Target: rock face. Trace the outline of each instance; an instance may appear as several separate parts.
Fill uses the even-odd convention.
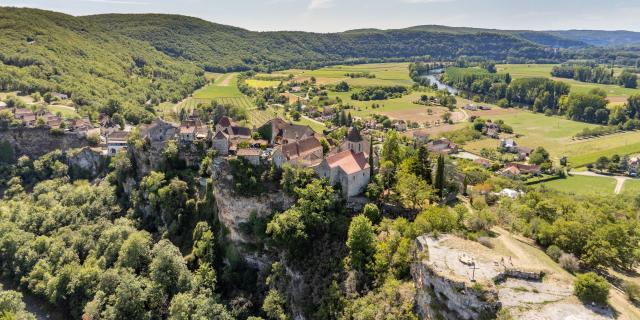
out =
[[[104,157],[100,151],[94,150],[88,147],[86,147],[81,149],[73,150],[67,153],[67,164],[69,167],[73,176],[83,178],[92,178],[98,176],[106,167],[106,157]]]
[[[281,191],[265,194],[255,197],[247,197],[235,194],[232,189],[232,178],[229,173],[228,162],[224,159],[220,158],[216,158],[213,165],[214,195],[216,200],[218,220],[225,226],[229,232],[229,237],[233,242],[246,243],[253,243],[252,239],[243,234],[240,230],[240,225],[245,222],[255,213],[257,217],[265,217],[270,215],[277,211],[283,211],[289,208],[293,203],[293,199],[287,196]]]
[[[54,134],[47,128],[10,128],[5,130],[0,130],[0,141],[6,141],[10,143],[14,151],[14,157],[17,158],[24,155],[29,156],[32,160],[57,149],[66,150],[88,146],[88,141],[84,138],[75,133],[60,133]]]

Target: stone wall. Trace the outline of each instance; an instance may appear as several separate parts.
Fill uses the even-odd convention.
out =
[[[54,134],[47,128],[8,128],[10,129],[0,130],[0,141],[6,141],[10,143],[13,148],[15,158],[25,155],[33,159],[37,158],[52,151],[59,149],[63,151],[88,146],[88,141],[84,138],[75,133],[60,133]]]

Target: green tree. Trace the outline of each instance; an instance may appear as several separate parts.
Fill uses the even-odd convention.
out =
[[[280,320],[287,320],[288,318],[285,311],[285,305],[286,301],[278,291],[272,288],[268,293],[262,305],[262,309],[268,317],[269,319]]]
[[[589,273],[581,274],[576,277],[574,284],[574,293],[577,297],[586,302],[593,302],[603,304],[607,303],[609,292],[611,285],[602,277],[590,271]]]
[[[437,162],[436,173],[435,179],[434,186],[437,192],[438,197],[443,200],[445,193],[446,184],[445,167],[445,162],[444,155],[439,155]]]
[[[348,231],[347,246],[349,249],[349,264],[352,269],[362,272],[366,272],[375,251],[375,236],[371,222],[365,215],[358,215],[352,219]]]

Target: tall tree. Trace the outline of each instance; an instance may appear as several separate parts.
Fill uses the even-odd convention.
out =
[[[441,200],[444,196],[445,188],[445,164],[444,155],[439,155],[437,162],[437,165],[435,181],[435,187],[440,198]]]
[[[429,184],[433,184],[432,177],[432,171],[431,162],[428,149],[426,145],[419,146],[418,155],[418,161],[416,169],[416,174],[423,179]]]
[[[365,215],[357,215],[351,222],[348,232],[347,246],[349,249],[349,264],[352,269],[362,272],[365,272],[367,267],[371,261],[375,252],[375,246],[374,242],[375,236],[371,222]]]

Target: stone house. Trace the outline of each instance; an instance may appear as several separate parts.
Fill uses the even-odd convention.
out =
[[[261,157],[262,151],[261,149],[251,148],[243,148],[237,150],[237,157],[245,159],[250,163],[255,166],[259,165],[261,162]]]
[[[229,155],[230,143],[229,135],[225,133],[222,131],[217,131],[215,135],[213,136],[212,141],[212,147],[221,155]]]
[[[272,160],[276,167],[281,168],[286,162],[295,166],[310,167],[317,165],[323,160],[323,148],[321,142],[314,136],[306,138],[285,144],[276,146],[272,155]]]
[[[277,144],[284,144],[309,137],[315,136],[315,132],[308,126],[298,125],[287,122],[280,118],[276,118],[271,120],[265,125],[271,125],[271,136],[270,143],[274,145]]]
[[[370,180],[370,167],[364,152],[356,153],[352,150],[345,151],[331,155],[324,159],[316,169],[317,175],[321,178],[327,178],[332,186],[340,185],[343,193],[347,198],[356,196],[364,192]]]
[[[403,132],[407,130],[407,125],[406,121],[402,120],[399,120],[394,123],[394,126],[397,131]]]
[[[107,135],[106,139],[107,151],[107,155],[112,156],[116,155],[120,150],[127,150],[127,143],[129,132],[123,131],[115,131]]]
[[[439,140],[435,140],[427,144],[427,149],[431,152],[448,155],[450,154],[454,154],[458,152],[458,148],[456,144],[445,138],[440,138]]]
[[[208,140],[210,136],[209,128],[203,123],[198,119],[194,119],[190,120],[182,121],[179,130],[179,138],[182,143],[190,143],[196,140]]]
[[[241,142],[252,140],[252,130],[248,128],[239,126],[228,117],[222,117],[215,126],[215,133],[212,140],[213,148],[218,151],[218,154],[223,155],[227,155],[236,151],[237,149],[237,145]]]
[[[429,135],[427,132],[419,130],[417,130],[412,132],[412,136],[418,145],[421,145],[427,143],[429,139]]]

